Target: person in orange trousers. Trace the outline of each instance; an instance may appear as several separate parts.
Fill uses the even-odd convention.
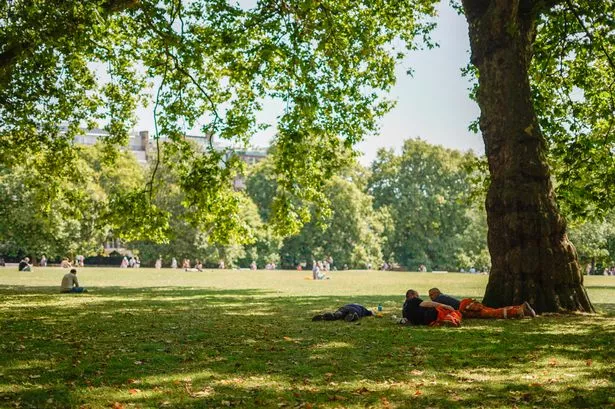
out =
[[[536,313],[527,301],[520,305],[497,308],[493,308],[485,306],[481,303],[471,298],[467,298],[460,300],[450,296],[441,293],[438,288],[433,288],[429,290],[429,296],[432,301],[450,306],[461,312],[462,316],[466,318],[492,318],[501,319],[529,317],[534,318]]]
[[[402,311],[403,318],[399,323],[401,324],[439,326],[448,326],[459,327],[461,324],[461,313],[452,307],[441,303],[430,301],[424,301],[420,299],[417,291],[410,289],[406,292],[406,299]]]

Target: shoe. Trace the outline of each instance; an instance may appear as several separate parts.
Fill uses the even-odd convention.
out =
[[[353,322],[358,320],[359,318],[358,314],[356,313],[350,313],[346,315],[344,319],[348,322]]]
[[[321,314],[317,315],[315,315],[312,319],[313,323],[315,321],[320,321],[324,320],[324,316]]]
[[[525,302],[522,304],[523,308],[523,312],[525,316],[530,316],[528,317],[534,318],[536,317],[536,313],[534,309],[532,308],[528,302]]]

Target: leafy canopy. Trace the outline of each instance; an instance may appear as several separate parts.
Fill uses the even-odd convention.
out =
[[[278,119],[274,162],[279,184],[274,214],[287,223],[279,223],[282,233],[294,233],[309,216],[307,211],[292,206],[293,197],[312,200],[322,198],[319,188],[349,156],[348,149],[368,133],[376,131],[376,119],[392,106],[382,95],[395,82],[394,65],[405,48],[414,48],[416,38],[427,40],[436,1],[345,0],[259,1],[249,7],[220,0],[198,0],[187,2],[172,0],[101,0],[32,2],[17,0],[0,4],[0,145],[2,166],[7,166],[34,152],[67,150],[81,127],[102,124],[110,133],[108,143],[125,143],[137,105],[145,99],[153,103],[157,138],[169,138],[183,158],[192,156],[190,146],[183,142],[184,131],[198,126],[205,135],[244,145],[259,127],[255,114],[270,99],[282,100],[286,107]],[[180,184],[191,206],[202,214],[220,215],[233,209],[236,198],[221,188],[239,166],[237,161],[227,161],[210,146],[198,165],[180,174]],[[148,195],[135,194],[116,204],[127,216],[134,215],[152,199],[154,183],[150,183]],[[154,211],[149,219],[164,221],[165,215]]]

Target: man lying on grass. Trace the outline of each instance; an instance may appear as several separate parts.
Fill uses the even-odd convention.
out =
[[[417,291],[410,289],[406,292],[406,300],[403,306],[403,319],[399,322],[404,324],[438,326],[445,325],[450,326],[459,327],[461,323],[461,314],[452,307],[445,304],[432,301],[424,301],[420,299]]]
[[[348,322],[353,322],[358,320],[363,317],[368,316],[372,316],[374,313],[363,306],[358,304],[348,304],[341,307],[335,312],[328,312],[321,314],[315,315],[312,319],[312,321],[320,321],[324,320],[326,321],[339,320],[343,319]]]
[[[536,313],[527,301],[520,305],[497,308],[490,308],[475,300],[470,298],[459,300],[455,298],[441,293],[438,288],[433,288],[429,290],[429,296],[432,301],[450,306],[461,313],[464,318],[502,318],[504,319],[529,317],[534,318]]]

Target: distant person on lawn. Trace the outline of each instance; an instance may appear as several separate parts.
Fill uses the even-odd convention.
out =
[[[18,266],[18,271],[32,272],[32,264],[30,264],[30,260],[27,256],[20,261],[20,262]]]
[[[405,324],[417,325],[440,326],[445,325],[457,327],[461,326],[461,314],[452,307],[445,304],[432,301],[423,301],[419,296],[418,292],[410,288],[406,293],[406,299],[403,306],[402,315],[403,317],[400,323]]]
[[[535,318],[536,313],[527,301],[520,305],[497,308],[490,308],[475,300],[470,298],[459,300],[455,298],[441,293],[438,288],[433,288],[429,290],[429,296],[431,300],[443,304],[448,305],[461,312],[463,318],[494,318],[507,319],[528,317]]]
[[[87,288],[79,287],[77,276],[77,270],[73,268],[69,273],[65,274],[62,280],[61,285],[61,293],[82,293],[87,292]]]
[[[369,310],[363,306],[358,304],[348,304],[341,307],[335,312],[328,312],[321,314],[315,315],[312,319],[312,321],[323,321],[321,320],[330,321],[339,320],[343,319],[348,322],[353,322],[359,320],[360,318],[373,315],[373,312]]]

